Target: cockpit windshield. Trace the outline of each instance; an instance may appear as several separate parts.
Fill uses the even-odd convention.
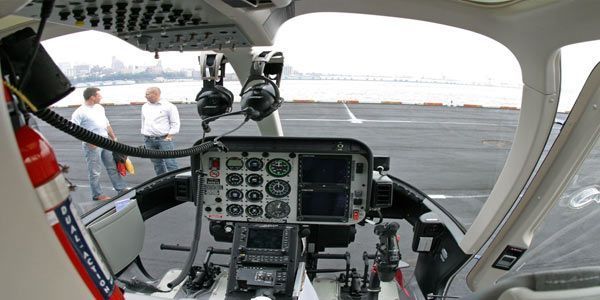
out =
[[[468,228],[491,190],[508,154],[518,121],[521,94],[520,71],[515,58],[506,48],[486,37],[456,28],[419,21],[353,14],[320,13],[301,16],[286,22],[278,33],[273,48],[284,51],[286,60],[280,91],[286,102],[279,110],[284,135],[308,137],[329,136],[351,137],[368,143],[377,155],[390,156],[392,173],[419,187],[458,218]],[[137,130],[141,104],[146,101],[143,93],[148,86],[160,86],[164,99],[176,104],[181,112],[182,130],[176,141],[179,146],[189,145],[200,137],[199,123],[195,110],[195,95],[201,87],[197,59],[193,53],[162,53],[159,60],[154,59],[152,54],[134,49],[125,42],[117,43],[100,33],[78,33],[44,42],[49,52],[79,88],[58,104],[58,111],[68,116],[74,110],[63,106],[78,106],[81,102],[81,93],[86,86],[99,85],[103,94],[106,110],[111,123],[121,139],[134,144],[142,142]],[[97,57],[78,54],[80,58],[66,64],[70,49],[76,49],[75,44],[93,40],[104,41],[108,45],[116,45],[97,53]],[[66,152],[60,157],[72,169],[71,178],[82,187],[87,180],[84,166],[82,159]],[[149,161],[131,158],[139,172],[127,179],[133,184],[142,182],[154,176]],[[238,101],[241,85],[230,67],[224,83]],[[213,134],[219,134],[235,127],[239,120],[231,118],[215,121]],[[252,124],[247,124],[234,134],[239,135],[257,135],[259,130]],[[50,140],[57,139],[64,148],[77,149],[77,142],[50,136]],[[189,165],[189,160],[177,159],[181,166]],[[310,35],[298,33],[310,31]],[[83,204],[88,209],[94,206]]]

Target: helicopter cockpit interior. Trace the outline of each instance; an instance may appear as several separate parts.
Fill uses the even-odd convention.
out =
[[[247,0],[11,0],[0,2],[0,62],[3,84],[0,131],[0,153],[8,158],[2,173],[10,212],[2,212],[0,232],[10,242],[0,259],[14,274],[0,280],[10,298],[191,299],[447,299],[452,281],[463,279],[472,291],[463,299],[596,299],[599,294],[599,267],[569,268],[505,277],[526,258],[535,230],[561,195],[600,136],[599,108],[600,68],[593,69],[553,144],[547,144],[554,127],[560,89],[560,46],[600,38],[599,3],[594,1],[478,0],[393,1]],[[352,136],[284,137],[279,110],[286,103],[280,92],[285,52],[252,48],[271,45],[279,27],[296,16],[333,11],[415,19],[465,29],[493,38],[512,51],[523,71],[522,100],[515,133],[500,173],[469,230],[432,197],[394,174],[389,156],[375,154],[375,147]],[[53,111],[52,105],[76,89],[42,46],[41,40],[86,30],[104,31],[157,57],[168,51],[200,51],[192,64],[200,69],[201,88],[194,98],[197,126],[193,146],[174,150],[156,150],[133,146],[95,134]],[[127,156],[149,159],[187,158],[189,166],[154,177],[78,216],[51,145],[32,125],[30,120],[39,120],[80,141]],[[182,262],[160,254],[153,257],[173,266],[166,274],[149,273],[142,258],[148,223],[182,207],[188,211],[185,230],[193,230],[188,244],[160,244],[160,251],[186,254]],[[217,120],[231,115],[242,119],[238,126],[222,134],[212,134]],[[232,92],[223,86],[226,65],[233,68],[242,88]],[[255,122],[261,136],[235,135],[248,122]],[[20,239],[10,228],[23,226]],[[556,16],[565,17],[563,24],[555,24]],[[597,199],[585,194],[586,204]],[[415,259],[409,264],[403,260],[407,255]],[[399,230],[410,233],[400,239]],[[367,239],[356,238],[361,233],[368,235]]]

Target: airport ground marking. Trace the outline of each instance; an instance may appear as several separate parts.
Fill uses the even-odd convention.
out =
[[[356,118],[356,117],[351,111],[345,102],[341,103],[343,104],[350,118],[349,121],[352,123],[359,123],[357,124],[363,123],[363,120]]]

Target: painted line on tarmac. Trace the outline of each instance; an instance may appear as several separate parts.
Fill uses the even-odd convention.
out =
[[[351,111],[348,107],[346,103],[342,103],[344,106],[350,118],[349,122],[350,121],[352,123],[356,123],[358,124],[363,123],[363,120],[356,118],[356,117]]]
[[[508,126],[515,127],[518,125],[516,124],[498,124],[490,123],[468,122],[446,122],[426,121],[422,121],[400,120],[375,120],[363,119],[361,120],[365,122],[382,123],[403,123],[426,124],[435,124],[458,125],[466,125],[489,126]]]
[[[453,199],[458,198],[462,199],[467,198],[486,198],[490,195],[489,194],[485,195],[444,195],[438,194],[436,195],[430,195],[428,196],[432,199]]]
[[[489,126],[500,127],[500,126],[507,127],[505,126],[515,127],[518,125],[514,124],[500,124],[488,123],[466,122],[447,122],[425,121],[399,120],[380,120],[360,119],[356,119],[363,123],[396,123],[419,124],[432,124],[455,125],[462,125],[485,126]],[[288,119],[280,119],[283,121],[298,121],[317,122],[321,121],[338,122],[347,122],[352,120],[344,119],[309,119],[293,118]]]

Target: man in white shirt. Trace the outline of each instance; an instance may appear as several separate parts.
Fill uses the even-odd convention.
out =
[[[141,121],[141,133],[144,137],[145,143],[145,147],[149,149],[164,150],[173,150],[175,147],[173,140],[173,136],[179,132],[180,126],[180,120],[178,111],[175,105],[167,101],[160,98],[161,92],[158,87],[151,87],[146,90],[145,96],[148,102],[142,106]],[[178,169],[177,161],[173,158],[168,159],[151,159],[154,166],[155,173],[158,175]]]
[[[126,184],[116,170],[116,164],[113,159],[112,152],[84,142],[82,146],[88,169],[88,174],[91,190],[93,200],[108,200],[111,198],[102,193],[102,188],[100,184],[101,164],[103,164],[108,174],[114,189],[119,193],[127,189]],[[85,88],[83,95],[85,103],[75,110],[70,121],[101,136],[117,140],[116,136],[105,114],[104,108],[99,104],[102,98],[98,88],[95,87]]]

